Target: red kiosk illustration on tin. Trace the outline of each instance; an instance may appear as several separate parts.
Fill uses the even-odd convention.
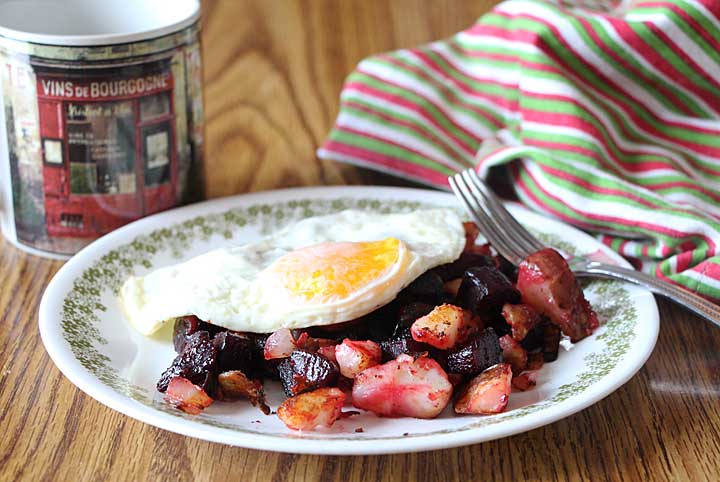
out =
[[[140,217],[177,205],[176,187],[178,174],[173,94],[173,77],[167,61],[159,61],[154,64],[144,64],[135,71],[129,68],[100,70],[89,77],[87,70],[75,76],[66,69],[54,69],[50,67],[36,67],[36,77],[41,146],[43,161],[43,192],[48,236],[96,237]]]
[[[73,254],[100,236],[141,217],[201,199],[203,195],[203,144],[202,68],[197,23],[162,37],[121,44],[90,46],[64,46],[24,43],[20,52],[17,43],[0,36],[0,94],[3,104],[0,114],[0,131],[4,131],[8,143],[0,148],[0,171],[9,181],[4,200],[9,207],[0,218],[0,226],[8,239],[21,248],[37,254],[60,257]]]

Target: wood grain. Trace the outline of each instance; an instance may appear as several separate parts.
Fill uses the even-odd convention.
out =
[[[302,456],[245,450],[196,440],[153,428],[114,412],[82,393],[61,375],[45,353],[37,329],[37,309],[43,289],[62,263],[25,255],[0,240],[0,271],[3,283],[0,304],[0,481],[85,480],[240,480],[244,481],[287,480],[355,481],[364,480],[534,480],[625,481],[648,480],[719,480],[720,468],[720,330],[678,308],[660,302],[662,325],[658,346],[644,368],[622,388],[590,408],[554,424],[521,435],[469,447],[416,454],[363,457]],[[301,185],[359,183],[398,183],[388,177],[317,160],[314,152],[330,128],[337,110],[337,98],[345,75],[366,55],[444,37],[466,26],[492,4],[487,1],[398,1],[368,0],[346,1],[217,0],[205,2],[204,40],[206,87],[208,195],[212,197],[254,190]]]
[[[379,1],[255,1],[212,0],[204,2],[206,23],[203,37],[205,57],[207,140],[207,194],[212,197],[264,189],[304,185],[377,182],[377,175],[316,159],[315,151],[330,130],[337,113],[339,93],[344,79],[361,59],[372,54],[442,38],[468,26],[494,3],[490,0],[469,2],[405,0],[389,2]],[[392,179],[382,177],[383,183],[395,183]]]

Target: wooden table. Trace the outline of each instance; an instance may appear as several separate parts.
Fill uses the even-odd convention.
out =
[[[151,427],[114,412],[82,393],[61,375],[45,353],[37,329],[37,309],[43,289],[62,263],[29,256],[0,241],[0,271],[3,283],[0,300],[0,481],[25,480],[322,480],[326,481],[367,480],[642,480],[720,480],[720,330],[667,303],[660,303],[662,328],[656,350],[640,373],[609,397],[582,412],[554,424],[521,435],[469,447],[417,454],[367,457],[330,457],[287,455],[235,448],[188,438]],[[308,1],[219,0],[206,2],[204,40],[206,79],[208,195],[213,197],[261,189],[301,185],[392,182],[386,177],[315,159],[314,152],[335,119],[342,79],[364,55],[441,38],[465,27],[493,4],[489,1]]]

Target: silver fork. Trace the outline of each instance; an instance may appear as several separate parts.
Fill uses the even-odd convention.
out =
[[[474,170],[469,169],[448,178],[451,188],[481,229],[483,234],[497,251],[509,261],[517,266],[529,255],[546,247],[517,221]],[[706,319],[720,327],[720,307],[697,295],[641,272],[609,264],[597,262],[578,256],[566,257],[571,270],[578,276],[616,279],[639,285],[656,294],[661,295]]]

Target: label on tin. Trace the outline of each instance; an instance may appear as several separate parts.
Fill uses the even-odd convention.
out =
[[[38,250],[59,254],[72,254],[97,237],[138,218],[193,200],[201,193],[202,122],[201,68],[197,31],[194,25],[179,34],[125,46],[116,46],[104,56],[99,55],[109,47],[57,47],[24,45],[26,53],[11,52],[0,37],[0,80],[5,121],[15,237],[17,242]]]

